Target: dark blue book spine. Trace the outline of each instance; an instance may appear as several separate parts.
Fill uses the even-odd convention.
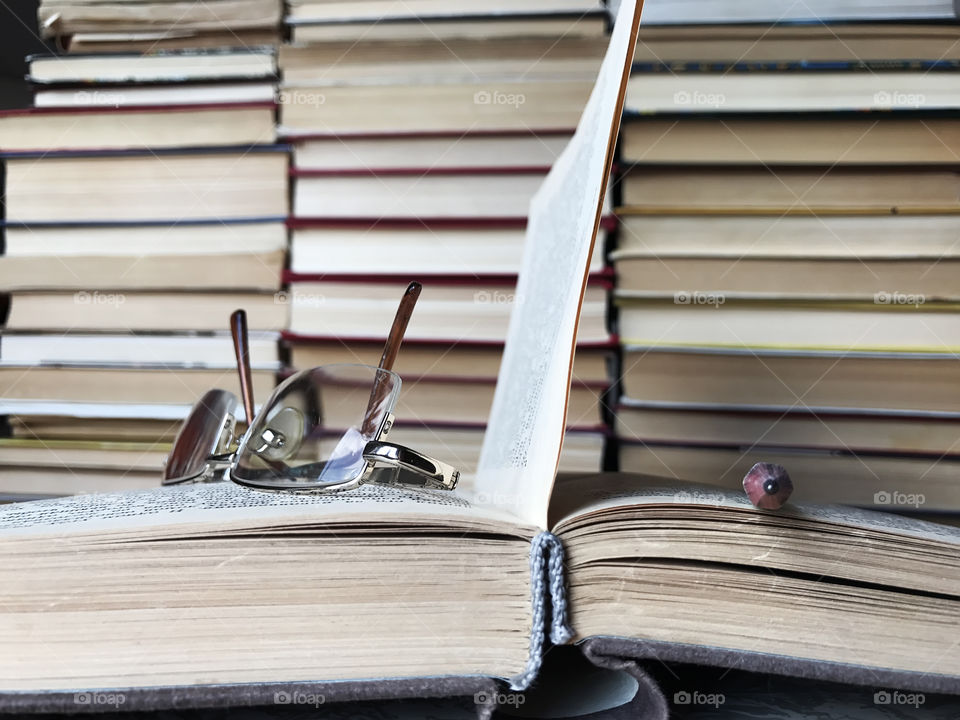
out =
[[[960,60],[952,59],[941,60],[868,60],[846,61],[736,62],[637,62],[632,65],[632,74],[661,73],[719,74],[738,73],[800,72],[810,73],[823,72],[899,72],[907,71],[928,72],[946,72],[960,69]]]

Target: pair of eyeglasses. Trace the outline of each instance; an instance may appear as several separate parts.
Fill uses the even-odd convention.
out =
[[[228,479],[253,489],[298,492],[332,492],[349,490],[369,482],[452,491],[457,485],[460,473],[450,465],[385,439],[393,424],[395,408],[402,382],[391,369],[420,291],[419,283],[411,283],[402,299],[379,367],[360,364],[334,364],[297,372],[278,386],[254,417],[245,313],[236,311],[230,321],[238,363],[244,410],[249,423],[246,431],[237,438],[236,417],[241,402],[233,393],[220,389],[209,390],[192,409],[177,436],[163,471],[163,485]]]

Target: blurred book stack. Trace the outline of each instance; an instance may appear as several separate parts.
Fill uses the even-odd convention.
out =
[[[261,400],[272,390],[280,364],[278,340],[289,309],[278,295],[287,249],[288,148],[276,144],[275,49],[242,47],[247,31],[277,31],[281,11],[277,2],[200,2],[188,9],[173,3],[42,3],[40,26],[73,51],[81,38],[84,53],[29,57],[30,77],[36,90],[36,107],[0,116],[0,149],[4,171],[3,254],[0,258],[0,291],[8,295],[0,348],[0,414],[6,416],[8,439],[0,440],[0,493],[7,498],[156,485],[162,459],[179,423],[195,400],[211,387],[238,388],[227,322],[231,310],[245,306],[251,318],[254,382]]]
[[[806,0],[801,3],[789,0],[649,0],[644,3],[642,21],[645,25],[675,25],[755,23],[759,24],[782,23],[794,23],[825,26],[854,21],[879,21],[891,23],[917,21],[952,21],[956,19],[954,0]],[[762,36],[768,28],[760,28],[756,36]]]
[[[960,131],[958,77],[960,26],[936,18],[954,18],[952,3],[917,3],[894,8],[878,3],[831,3],[830,16],[811,15],[809,3],[791,6],[808,14],[783,17],[811,24],[686,25],[694,20],[780,20],[770,4],[752,3],[765,17],[717,14],[749,5],[717,2],[670,3],[649,1],[644,20],[671,24],[642,31],[621,134],[620,224],[614,260],[622,355],[620,403],[617,413],[620,468],[735,487],[755,461],[784,464],[798,485],[795,498],[841,502],[911,512],[960,511],[960,285]],[[828,24],[832,19],[885,22]]]
[[[607,16],[602,4],[585,0],[526,0],[512,3],[366,2],[294,2],[289,7],[292,44],[281,48],[280,133],[293,146],[291,244],[289,273],[290,327],[285,334],[294,369],[335,362],[377,363],[396,305],[409,279],[422,281],[424,288],[396,366],[404,381],[391,437],[454,463],[469,476],[475,467],[492,398],[510,313],[522,252],[528,203],[573,131],[592,86],[606,42]],[[608,384],[611,338],[606,321],[609,285],[601,237],[586,298],[570,404],[568,439],[562,468],[591,471],[601,469],[605,444],[603,397]]]
[[[283,2],[279,0],[202,0],[186,3],[170,0],[127,2],[120,0],[40,0],[38,11],[39,28],[43,36],[54,39],[62,50],[72,53],[135,53],[204,48],[237,48],[279,44]]]

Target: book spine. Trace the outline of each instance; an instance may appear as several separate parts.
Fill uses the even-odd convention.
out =
[[[0,154],[0,256],[6,255],[6,161]],[[5,319],[0,311],[0,319]]]
[[[574,634],[568,623],[568,615],[564,569],[564,549],[558,537],[549,532],[543,532],[532,538],[530,555],[532,623],[529,654],[527,664],[523,672],[511,679],[511,690],[526,691],[536,678],[542,666],[547,637],[555,645],[565,644],[573,638]],[[548,623],[546,607],[549,601],[551,610]]]

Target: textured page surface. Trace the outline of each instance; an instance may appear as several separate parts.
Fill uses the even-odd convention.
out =
[[[756,510],[744,493],[716,487],[689,483],[665,484],[663,479],[626,474],[604,476],[589,476],[567,482],[564,493],[557,495],[562,499],[552,507],[553,527],[558,528],[587,513],[620,507],[665,504],[670,505],[719,507],[742,510],[763,515],[766,511]],[[898,515],[839,505],[827,505],[807,503],[789,503],[776,513],[780,518],[795,517],[826,523],[951,543],[960,544],[960,528],[927,522]]]
[[[578,317],[598,225],[631,62],[642,3],[624,2],[620,8],[612,37],[595,86],[573,138],[531,203],[523,260],[503,360],[477,474],[477,489],[485,496],[519,514],[524,521],[545,528],[547,509],[562,441]]]
[[[376,485],[365,485],[350,492],[322,495],[305,495],[263,492],[247,489],[230,481],[165,487],[142,491],[83,495],[0,506],[0,537],[28,533],[61,533],[112,530],[142,530],[150,527],[202,523],[217,528],[239,523],[245,526],[274,526],[284,524],[374,523],[381,518],[394,524],[418,518],[471,524],[510,517],[492,507],[479,512],[466,500],[454,493],[439,491],[410,490]]]

